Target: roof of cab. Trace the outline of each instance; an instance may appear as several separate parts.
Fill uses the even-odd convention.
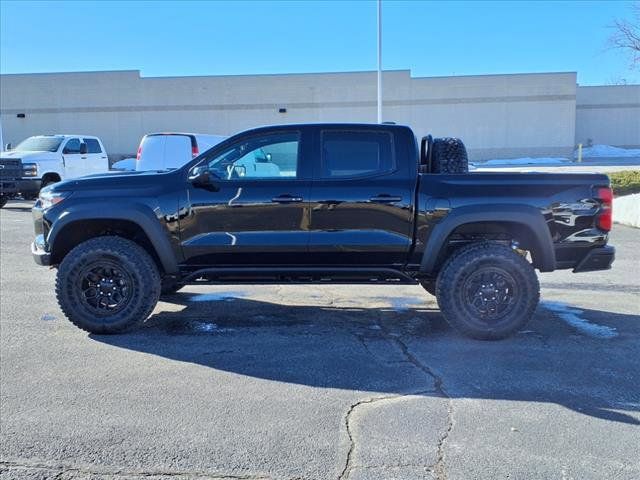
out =
[[[241,134],[252,133],[258,133],[262,131],[275,130],[308,129],[316,129],[329,128],[334,129],[357,130],[408,130],[412,132],[410,126],[388,123],[379,124],[375,123],[297,123],[295,124],[282,124],[268,125],[256,127],[242,131],[236,132],[233,136]]]

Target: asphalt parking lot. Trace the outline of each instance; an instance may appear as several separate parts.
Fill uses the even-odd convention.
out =
[[[75,328],[62,316],[54,296],[54,271],[35,266],[29,252],[32,228],[28,202],[11,202],[0,214],[1,297],[0,350],[0,478],[117,479],[461,479],[640,479],[640,231],[616,225],[610,242],[618,248],[618,258],[612,271],[578,274],[563,272],[542,275],[543,301],[529,327],[511,339],[498,342],[478,342],[461,337],[445,324],[432,297],[416,286],[286,286],[190,287],[160,303],[144,328],[122,336],[94,336]]]

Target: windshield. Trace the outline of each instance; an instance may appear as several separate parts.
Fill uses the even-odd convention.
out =
[[[56,152],[58,149],[63,139],[62,137],[29,137],[17,145],[14,150],[17,151],[41,151]]]

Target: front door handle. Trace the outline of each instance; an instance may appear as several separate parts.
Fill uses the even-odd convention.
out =
[[[272,202],[275,203],[299,203],[303,201],[303,197],[288,195],[281,195],[277,197],[272,198]]]
[[[371,202],[380,203],[396,203],[402,201],[402,197],[398,196],[393,196],[386,194],[383,194],[369,198]]]

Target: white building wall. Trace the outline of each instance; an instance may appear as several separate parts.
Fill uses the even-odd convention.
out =
[[[600,86],[578,87],[576,111],[576,143],[591,144],[606,144],[629,148],[640,148],[640,85],[631,85],[627,86]]]
[[[271,75],[141,78],[138,71],[100,72],[6,75],[0,76],[0,109],[5,141],[15,143],[31,135],[47,133],[81,133],[101,136],[112,158],[134,154],[142,134],[157,131],[186,131],[228,135],[244,129],[264,124],[308,122],[374,122],[376,117],[376,72]],[[473,159],[530,155],[570,155],[576,138],[576,73],[561,73],[415,78],[407,70],[383,72],[383,119],[412,126],[417,135],[458,136],[464,140]],[[278,108],[287,108],[287,113],[278,113]],[[17,118],[17,113],[24,113],[26,118]]]

